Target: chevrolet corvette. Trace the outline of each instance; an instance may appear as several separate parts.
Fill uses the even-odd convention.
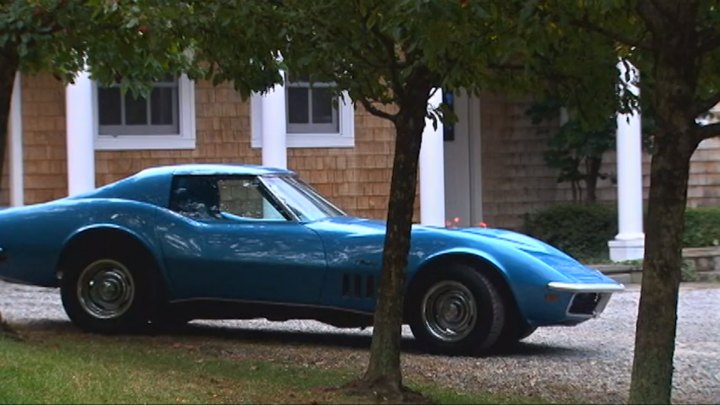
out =
[[[385,222],[349,216],[290,171],[250,165],[193,164],[152,168],[87,193],[40,204],[0,210],[0,280],[59,288],[64,308],[71,321],[83,330],[100,333],[122,333],[151,327],[182,324],[193,319],[313,319],[341,327],[371,327],[379,284],[385,231]],[[575,325],[600,315],[613,293],[623,290],[624,286],[543,242],[509,230],[486,228],[452,229],[414,225],[406,273],[404,319],[418,342],[429,351],[450,354],[475,354],[512,344],[530,335],[538,326]]]

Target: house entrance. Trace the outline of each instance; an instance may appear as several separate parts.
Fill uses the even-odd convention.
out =
[[[480,117],[480,103],[478,97],[469,95],[464,92],[454,93],[452,100],[458,120],[455,124],[446,128],[444,148],[445,199],[446,222],[455,227],[477,226],[483,220],[482,199],[482,183]]]

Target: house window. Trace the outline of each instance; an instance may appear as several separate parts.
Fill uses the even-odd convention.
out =
[[[306,78],[298,78],[287,82],[284,87],[287,147],[309,147],[313,148],[334,147],[354,147],[354,108],[346,92],[339,97],[334,94],[333,83],[323,83],[311,82]],[[263,96],[255,94],[251,100],[251,130],[252,134],[251,145],[256,148],[262,146],[262,120]]]
[[[148,149],[191,149],[195,147],[194,85],[186,76],[178,78],[169,78],[156,82],[147,97],[136,97],[130,92],[123,94],[118,86],[96,86],[95,90],[97,139],[95,145],[98,150]]]
[[[329,83],[311,83],[307,81],[297,81],[286,83],[287,133],[339,133],[337,104],[338,100],[333,94],[333,85]]]

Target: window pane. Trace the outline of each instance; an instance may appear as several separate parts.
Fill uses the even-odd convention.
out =
[[[288,88],[288,123],[309,123],[308,89],[306,88]]]
[[[327,217],[344,216],[345,214],[335,207],[313,190],[306,184],[294,178],[287,176],[265,176],[263,180],[272,193],[278,198],[303,221],[312,221]]]
[[[218,181],[220,196],[220,208],[224,219],[231,220],[257,219],[274,220],[286,220],[282,215],[262,194],[260,188],[260,184],[257,179],[225,179]]]
[[[215,179],[208,177],[197,177],[189,176],[187,177],[178,177],[173,184],[173,190],[171,196],[171,200],[170,209],[190,218],[205,220],[219,218],[219,195],[217,185]]]
[[[174,125],[174,110],[175,88],[163,87],[161,88],[154,88],[151,93],[151,125]]]
[[[121,97],[119,88],[108,88],[98,87],[98,101],[99,125],[119,125],[122,123],[121,118]]]
[[[333,96],[331,90],[327,88],[312,88],[312,123],[333,123]]]
[[[145,125],[148,123],[147,110],[147,100],[142,97],[135,98],[132,94],[128,93],[125,96],[125,116],[127,125]]]

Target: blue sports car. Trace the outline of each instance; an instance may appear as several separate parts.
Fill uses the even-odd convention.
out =
[[[60,288],[63,305],[71,321],[86,331],[112,333],[183,323],[193,319],[227,318],[314,319],[341,327],[370,327],[376,302],[385,228],[384,222],[348,216],[289,171],[249,165],[182,165],[149,169],[86,194],[30,206],[0,211],[0,278],[12,282]],[[507,230],[479,228],[455,229],[414,226],[406,278],[405,320],[420,343],[430,351],[455,354],[479,353],[519,341],[541,326],[578,324],[602,313],[612,293],[623,290],[623,286],[541,241]]]

